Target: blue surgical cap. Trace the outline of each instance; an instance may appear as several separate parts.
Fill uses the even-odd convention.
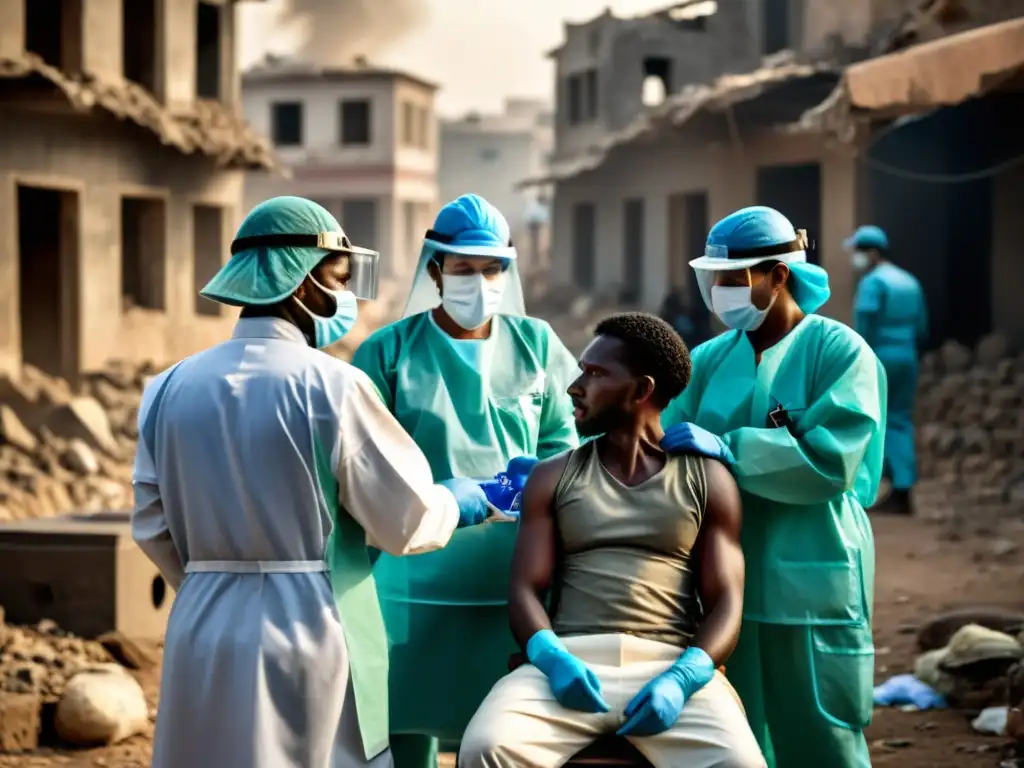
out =
[[[804,313],[814,313],[831,297],[828,276],[823,268],[806,262],[806,243],[790,221],[780,212],[767,206],[753,206],[738,210],[716,223],[709,232],[704,255],[690,262],[701,280],[702,292],[706,294],[705,284],[712,273],[720,271],[745,270],[767,261],[778,261],[788,264],[791,276],[789,286],[795,301]]]
[[[844,246],[850,250],[866,250],[875,249],[881,251],[886,251],[889,247],[889,242],[886,233],[880,227],[872,225],[866,225],[858,228],[851,237],[845,241]]]

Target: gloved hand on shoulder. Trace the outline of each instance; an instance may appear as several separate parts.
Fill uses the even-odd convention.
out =
[[[527,645],[527,655],[531,663],[547,677],[554,697],[563,707],[589,713],[608,712],[610,708],[603,698],[600,689],[600,683],[595,674],[585,664],[570,653],[560,639],[550,630],[540,630],[531,637]]]
[[[471,480],[460,478],[452,478],[439,483],[451,492],[459,506],[459,528],[481,524],[488,517],[487,498],[479,484]]]
[[[670,668],[647,683],[629,703],[624,712],[627,721],[616,733],[621,736],[647,736],[661,733],[672,727],[677,721],[687,700],[712,680],[715,674],[715,664],[706,652],[699,648],[689,647]]]
[[[685,422],[668,427],[661,441],[661,448],[668,453],[691,453],[717,460],[730,465],[734,463],[734,458],[729,448],[721,438],[693,423]]]
[[[539,461],[537,458],[529,456],[523,456],[510,459],[505,473],[510,476],[528,476]]]

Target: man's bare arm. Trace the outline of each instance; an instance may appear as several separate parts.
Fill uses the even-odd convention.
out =
[[[704,517],[694,550],[698,567],[699,593],[706,617],[690,644],[704,650],[717,665],[722,665],[733,651],[740,633],[745,579],[745,563],[740,544],[742,513],[739,491],[735,481],[726,466],[717,461],[705,460],[707,495]]]
[[[544,601],[554,577],[556,552],[556,531],[553,506],[556,489],[568,461],[568,454],[563,454],[537,464],[531,473],[524,490],[517,539],[512,560],[509,601],[510,623],[513,634],[521,648],[525,650],[529,640],[538,631],[551,628]]]

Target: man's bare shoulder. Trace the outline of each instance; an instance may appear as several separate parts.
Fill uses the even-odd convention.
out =
[[[731,526],[738,525],[742,514],[742,509],[739,488],[728,466],[719,460],[703,458],[706,482],[706,515],[719,523]]]

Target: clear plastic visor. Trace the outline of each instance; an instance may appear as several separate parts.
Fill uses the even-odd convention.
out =
[[[350,269],[348,288],[358,299],[367,300],[373,300],[377,298],[379,285],[379,253],[363,249],[354,249],[348,253]]]

